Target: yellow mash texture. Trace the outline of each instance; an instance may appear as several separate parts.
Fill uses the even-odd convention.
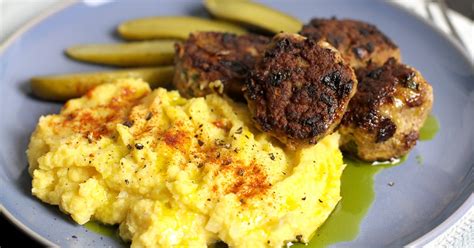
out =
[[[188,246],[205,247],[221,239],[232,247],[279,247],[292,240],[308,241],[314,231],[325,221],[340,199],[340,178],[344,167],[338,146],[339,134],[330,135],[314,146],[294,151],[286,150],[283,145],[252,127],[247,107],[214,94],[204,98],[184,99],[177,92],[160,89],[151,91],[147,83],[133,79],[122,79],[114,83],[98,86],[81,98],[68,101],[59,114],[41,117],[31,139],[27,153],[32,177],[32,193],[44,202],[56,205],[80,225],[92,220],[108,224],[119,224],[120,237],[132,242],[132,247],[165,247]]]

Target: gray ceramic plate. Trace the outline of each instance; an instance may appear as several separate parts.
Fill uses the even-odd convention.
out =
[[[405,62],[419,69],[434,87],[435,97],[434,114],[441,122],[441,130],[433,141],[420,143],[413,151],[404,165],[385,170],[376,177],[375,184],[376,199],[362,223],[359,235],[352,242],[335,244],[335,246],[357,246],[362,247],[399,246],[415,241],[424,243],[449,225],[436,229],[446,219],[450,223],[461,215],[464,210],[452,215],[464,202],[465,211],[473,201],[466,201],[473,192],[474,138],[474,69],[463,51],[448,38],[410,13],[384,2],[368,1],[275,1],[266,0],[267,4],[306,21],[315,16],[324,17],[334,16],[355,18],[374,23],[399,45]],[[133,18],[156,15],[206,15],[199,1],[118,1],[95,7],[80,3],[72,4],[26,28],[4,46],[0,56],[0,147],[0,200],[5,212],[15,222],[41,241],[66,246],[87,246],[118,245],[116,240],[90,232],[75,224],[55,207],[44,204],[31,196],[25,151],[31,134],[40,115],[58,112],[60,105],[36,100],[28,95],[28,79],[34,75],[86,71],[104,68],[72,62],[63,55],[64,48],[80,43],[116,41],[113,34],[115,26],[122,21]],[[419,154],[425,160],[421,166],[414,158]],[[389,181],[395,181],[394,187],[386,187]],[[433,230],[430,235],[419,238]],[[71,239],[72,234],[79,238]]]

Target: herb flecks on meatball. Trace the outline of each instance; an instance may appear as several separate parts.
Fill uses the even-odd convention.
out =
[[[220,93],[224,93],[237,98],[242,98],[242,91],[243,83],[249,72],[254,66],[257,59],[263,51],[270,39],[263,36],[249,34],[237,36],[236,34],[212,32],[201,32],[191,34],[189,38],[183,43],[176,44],[175,67],[175,71],[174,84],[183,96],[188,97],[200,97],[215,92]]]

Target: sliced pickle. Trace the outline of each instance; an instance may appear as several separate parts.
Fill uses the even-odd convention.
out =
[[[128,40],[137,40],[160,39],[166,38],[186,40],[191,32],[208,31],[226,32],[240,34],[246,33],[245,29],[234,24],[195,17],[167,16],[165,17],[154,17],[130,20],[123,23],[117,28],[120,36]]]
[[[174,73],[174,66],[167,66],[165,67],[143,68],[121,70],[92,72],[71,74],[53,75],[35,77],[31,79],[31,88],[34,95],[41,99],[57,101],[64,101],[73,98],[79,97],[95,86],[112,81],[115,79],[128,77],[135,78],[140,78],[149,83],[151,88],[164,87],[171,85]]]
[[[217,0],[204,0],[204,4],[207,10],[215,17],[226,20],[245,24],[253,26],[275,33],[282,32],[295,33],[299,31],[303,25],[301,21],[277,10],[272,9],[264,5],[250,1],[245,1],[241,0],[237,1]]]
[[[173,64],[174,56],[174,43],[177,41],[169,40],[161,40],[157,41],[134,42],[118,44],[96,44],[80,45],[68,48],[65,53],[70,57],[76,60],[93,63],[116,66],[141,66],[164,65],[169,65]]]

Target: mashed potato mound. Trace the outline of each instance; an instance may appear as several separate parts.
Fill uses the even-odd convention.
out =
[[[132,242],[133,247],[207,246],[221,239],[232,247],[282,247],[286,242],[295,240],[307,242],[315,230],[325,221],[340,199],[340,177],[344,167],[338,146],[339,134],[329,135],[316,145],[295,151],[286,150],[283,145],[252,127],[247,107],[216,95],[211,95],[204,98],[184,99],[177,92],[160,89],[151,91],[146,83],[132,79],[123,79],[115,83],[98,86],[81,98],[68,101],[59,114],[41,117],[27,150],[33,182],[32,193],[46,203],[57,205],[81,225],[93,219],[108,224],[120,224],[120,237]]]

